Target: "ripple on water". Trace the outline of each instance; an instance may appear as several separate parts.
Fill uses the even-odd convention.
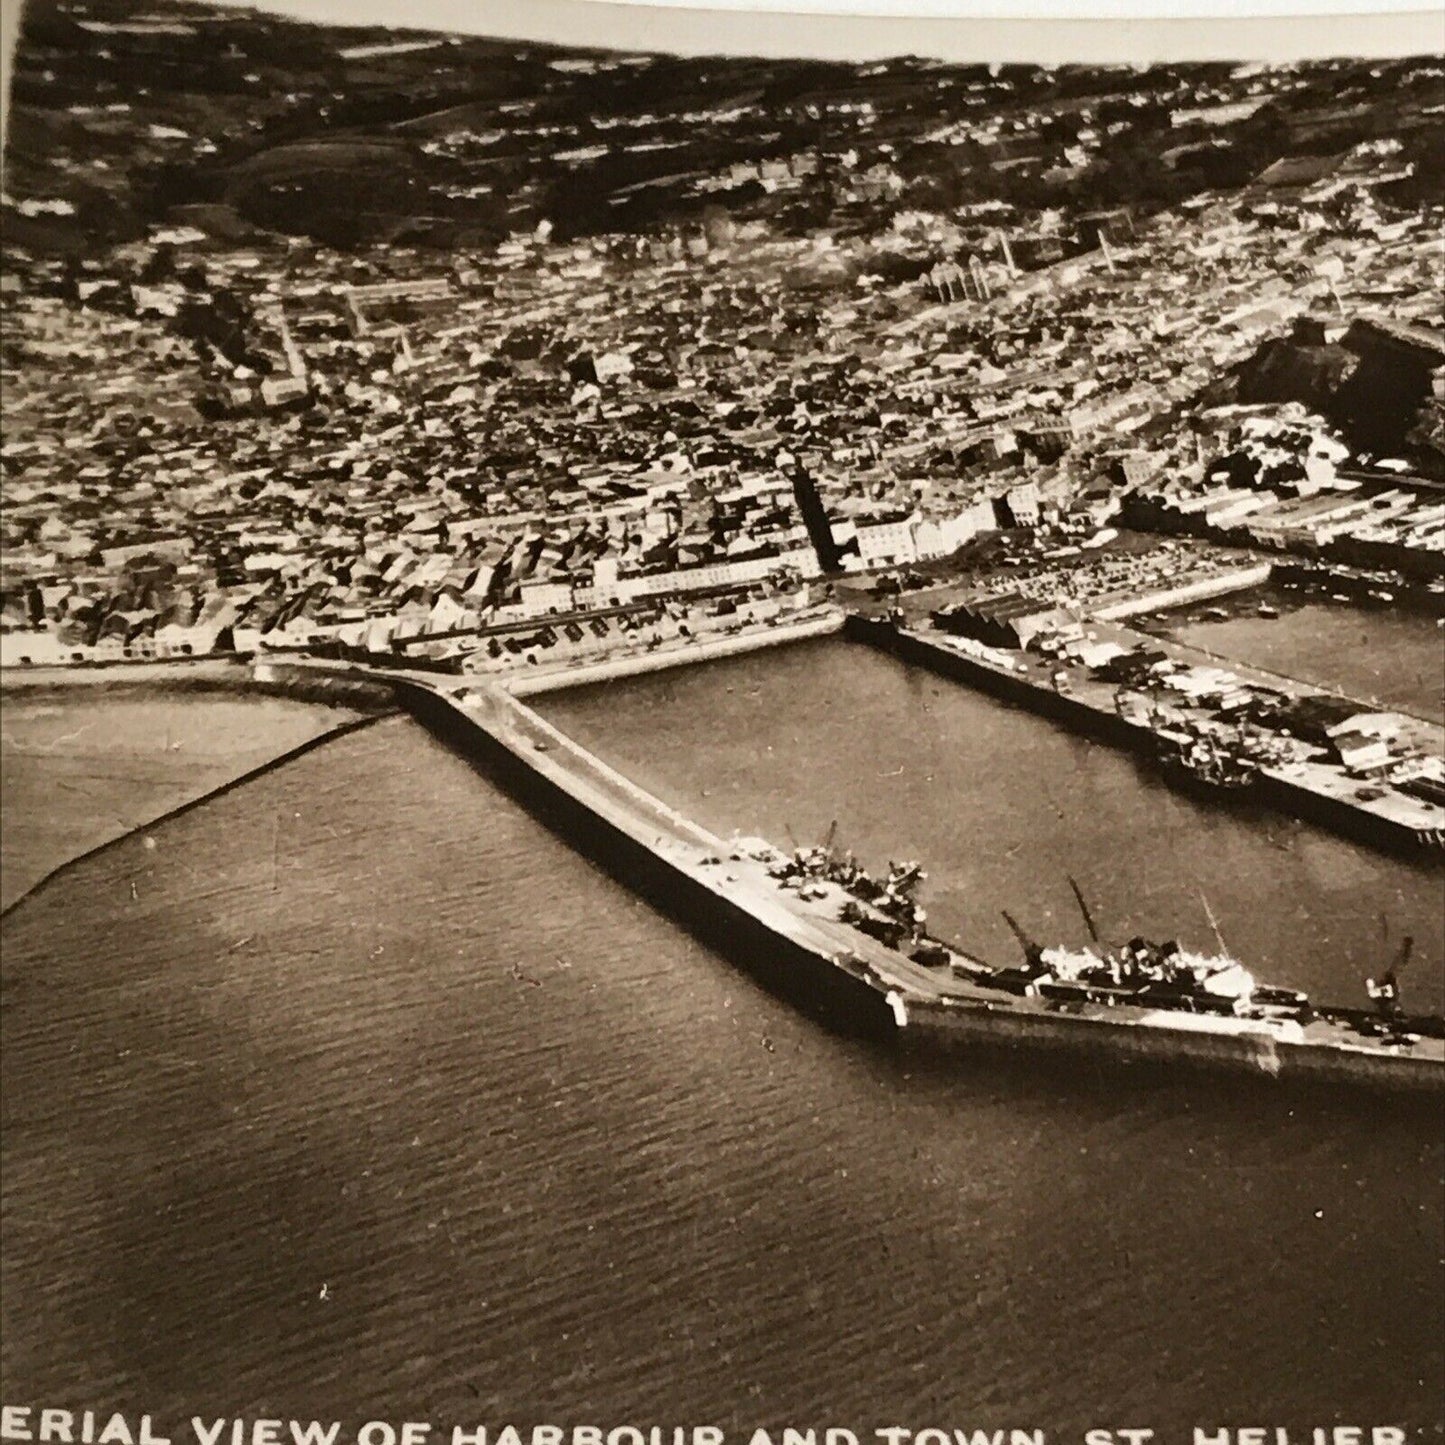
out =
[[[3,1141],[3,1388],[6,1398],[98,1401],[179,1421],[194,1411],[474,1423],[585,1422],[1039,1424],[1058,1432],[1127,1416],[1167,1429],[1213,1419],[1435,1419],[1442,1347],[1440,1139],[1433,1117],[1222,1085],[1044,1074],[1030,1061],[941,1070],[903,1062],[820,1030],[615,886],[412,724],[396,720],[345,738],[157,830],[154,851],[128,841],[82,864],[3,922]],[[698,763],[724,775],[734,756],[712,727],[694,729]],[[764,768],[752,777],[760,812],[781,812]]]

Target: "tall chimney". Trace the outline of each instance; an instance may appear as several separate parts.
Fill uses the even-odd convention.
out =
[[[829,522],[815,483],[803,466],[795,465],[792,471],[792,483],[795,499],[822,571],[826,574],[838,572],[840,565],[840,550],[833,536]]]

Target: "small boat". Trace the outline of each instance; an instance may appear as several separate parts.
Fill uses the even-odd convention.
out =
[[[953,964],[953,954],[946,946],[933,939],[923,939],[910,951],[909,956],[912,961],[924,967],[939,968]]]
[[[1271,604],[1265,603],[1261,603],[1257,609],[1257,615],[1262,618],[1267,619],[1277,619],[1280,615],[1279,609]]]
[[[1246,759],[1235,755],[1215,742],[1202,738],[1178,738],[1162,735],[1157,738],[1158,756],[1166,776],[1177,782],[1212,793],[1216,791],[1239,791],[1252,787],[1259,777],[1258,768]]]

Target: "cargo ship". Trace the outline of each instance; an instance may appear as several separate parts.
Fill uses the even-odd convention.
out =
[[[1259,768],[1246,759],[1230,752],[1212,741],[1193,735],[1178,735],[1161,730],[1157,735],[1158,756],[1163,771],[1170,780],[1187,790],[1208,793],[1222,792],[1239,794],[1254,787],[1260,776]]]
[[[913,1037],[1051,1047],[1285,1074],[1349,1078],[1395,1087],[1445,1089],[1445,1017],[1405,1013],[1399,979],[1410,959],[1414,940],[1404,938],[1398,956],[1378,980],[1365,981],[1372,1007],[1355,1009],[1315,1006],[1303,992],[1263,983],[1222,947],[1214,955],[1189,951],[1176,941],[1155,942],[1138,936],[1117,947],[1104,945],[1078,886],[1069,880],[1092,941],[1084,948],[1041,945],[1004,913],[1024,953],[1020,965],[992,966],[927,934],[915,891],[925,875],[917,863],[890,863],[886,880],[873,880],[852,858],[837,856],[829,842],[775,861],[768,876],[812,905],[833,902],[838,918],[907,960],[944,976],[927,993],[894,988],[888,994],[896,1025]],[[752,841],[751,856],[767,857],[767,845]]]
[[[1106,1049],[1130,1058],[1190,1062],[1280,1076],[1347,1079],[1389,1087],[1438,1091],[1445,1087],[1445,1020],[1436,1015],[1410,1015],[1401,1007],[1395,968],[1368,984],[1374,1006],[1358,1009],[1314,1005],[1304,993],[1263,983],[1229,954],[1196,954],[1171,941],[1159,943],[1137,937],[1116,949],[1030,947],[1023,966],[998,968],[966,960],[950,960],[965,988],[927,1001],[901,1001],[897,1022],[930,1033],[1077,1049]]]

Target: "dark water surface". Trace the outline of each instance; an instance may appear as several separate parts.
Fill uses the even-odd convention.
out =
[[[1229,658],[1393,709],[1400,709],[1431,721],[1445,722],[1445,633],[1431,616],[1388,608],[1313,601],[1302,603],[1297,594],[1273,587],[1257,594],[1279,606],[1280,616],[1266,619],[1246,610],[1222,620],[1205,619],[1191,612],[1168,630],[1181,641]]]
[[[811,1024],[614,885],[413,724],[392,720],[335,742],[256,782],[84,862],[3,921],[1,1385],[6,1401],[147,1410],[172,1423],[194,1412],[531,1423],[1044,1427],[1150,1423],[1180,1442],[1192,1424],[1438,1423],[1445,1327],[1440,1118],[1431,1108],[1230,1083],[1050,1074],[1031,1061],[933,1071]],[[547,705],[676,797],[709,776],[703,810],[716,825],[817,833],[836,815],[859,852],[913,852],[930,859],[937,914],[971,938],[1014,881],[1038,875],[1033,921],[1066,923],[1059,868],[1073,867],[1111,921],[1165,912],[1192,809],[1153,791],[1135,842],[1105,841],[1128,820],[1111,754],[991,721],[890,662],[828,644]],[[1286,828],[1228,822],[1206,830],[1221,861],[1206,884],[1229,939],[1345,985],[1379,929],[1374,891],[1386,880],[1393,931],[1416,926],[1437,988],[1441,941],[1419,918],[1435,881]],[[1087,805],[1111,809],[1067,850],[1038,838],[1039,795],[1077,829]],[[1314,962],[1315,938],[1333,939],[1346,963]],[[1254,876],[1265,856],[1288,869],[1274,884]]]

